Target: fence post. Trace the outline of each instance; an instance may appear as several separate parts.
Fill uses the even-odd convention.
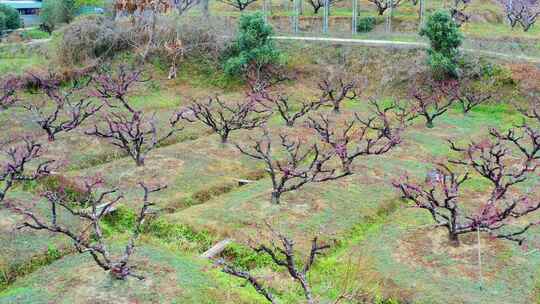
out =
[[[386,22],[386,32],[389,33],[392,31],[392,26],[391,22],[393,11],[393,4],[394,6],[393,0],[387,0],[387,6],[388,4],[389,6],[389,11],[387,15]],[[389,5],[388,3],[389,1],[390,3]]]
[[[324,0],[324,7],[323,24],[323,31],[324,33],[328,33],[329,25],[329,0]]]
[[[299,31],[299,3],[297,3],[301,0],[293,0],[293,33],[298,33]]]
[[[263,4],[262,8],[263,12],[263,17],[265,24],[268,24],[268,17],[267,2],[270,0],[263,0]]]
[[[358,0],[352,0],[352,35],[355,35],[357,32],[358,11]]]
[[[510,0],[509,6],[509,10],[508,10],[509,12],[513,11],[513,0]],[[512,26],[511,25],[511,22],[509,18],[506,18],[508,25]]]
[[[420,0],[419,3],[419,22],[419,31],[423,26],[424,22],[425,8],[425,0]]]
[[[202,0],[200,3],[201,8],[202,12],[204,18],[207,19],[209,18],[209,0]]]
[[[479,269],[478,267],[479,273],[479,278],[480,288],[482,291],[483,286],[483,282],[482,263],[481,242],[480,235],[480,229],[481,228],[477,227],[477,233],[478,251],[478,263]]]

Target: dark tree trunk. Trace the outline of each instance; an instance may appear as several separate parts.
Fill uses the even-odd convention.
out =
[[[46,132],[48,136],[48,141],[51,142],[55,141],[55,137],[54,133],[50,130],[49,129],[45,129]]]
[[[308,304],[312,304],[314,303],[311,289],[305,277],[303,275],[299,280],[303,289],[304,289],[304,293]]]
[[[453,232],[449,232],[449,241],[450,245],[455,247],[459,247],[460,243],[458,234],[457,234]]]
[[[113,278],[117,280],[125,280],[129,276],[130,272],[129,268],[126,266],[119,265],[115,265],[110,269],[110,273]]]
[[[277,191],[273,191],[271,197],[271,203],[274,204],[280,204],[280,199],[281,193]]]
[[[135,158],[136,166],[139,167],[144,166],[145,162],[144,163],[144,158],[140,156],[136,157]]]
[[[227,144],[228,142],[228,131],[227,133],[220,135],[221,139],[221,143],[223,144]]]

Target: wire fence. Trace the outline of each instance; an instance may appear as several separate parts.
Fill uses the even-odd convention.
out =
[[[347,38],[365,40],[378,40],[417,43],[428,43],[425,39],[417,34],[428,14],[436,9],[443,8],[449,9],[452,5],[450,1],[444,0],[417,0],[403,1],[398,5],[399,0],[354,0],[258,0],[241,12],[222,2],[227,0],[210,1],[209,10],[209,16],[225,28],[235,29],[239,16],[245,13],[261,12],[267,23],[271,25],[278,36],[299,37]],[[466,50],[482,50],[486,52],[503,53],[511,56],[537,59],[540,63],[540,27],[528,33],[511,29],[504,19],[504,15],[500,12],[486,17],[490,22],[473,19],[470,24],[464,25],[466,36],[463,46]],[[378,1],[387,7],[381,14],[370,1]],[[198,7],[189,15],[203,16]],[[316,11],[314,4],[323,5]],[[494,12],[499,8],[495,6],[491,8]]]

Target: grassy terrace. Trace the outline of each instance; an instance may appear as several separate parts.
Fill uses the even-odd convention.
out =
[[[76,185],[84,177],[102,175],[105,181],[104,188],[119,187],[125,194],[121,207],[106,219],[105,233],[115,253],[120,255],[140,204],[141,192],[136,184],[140,181],[169,185],[167,189],[152,196],[159,216],[148,221],[133,258],[138,273],[146,276],[146,280],[114,281],[96,266],[88,255],[74,255],[65,239],[47,234],[15,229],[21,218],[0,206],[0,303],[254,303],[265,302],[251,287],[222,273],[210,262],[199,257],[200,253],[224,238],[233,238],[237,243],[223,253],[223,257],[252,269],[253,273],[266,279],[283,303],[302,303],[302,293],[279,271],[264,259],[255,256],[240,243],[252,239],[265,240],[268,236],[259,234],[258,226],[264,219],[297,240],[300,248],[306,248],[311,238],[319,233],[333,248],[319,260],[310,275],[314,291],[322,303],[332,303],[343,294],[355,294],[358,299],[380,303],[538,303],[538,274],[540,253],[498,240],[482,239],[483,281],[479,280],[476,238],[467,236],[459,248],[450,248],[443,230],[433,228],[428,213],[408,209],[391,185],[393,179],[406,172],[419,179],[423,178],[434,162],[453,156],[446,141],[452,138],[462,144],[485,136],[490,128],[506,129],[523,120],[522,116],[505,102],[480,106],[466,116],[456,106],[436,121],[434,129],[426,129],[422,120],[417,119],[403,135],[403,144],[384,156],[365,157],[355,162],[352,176],[333,182],[312,185],[284,195],[280,205],[269,204],[271,185],[260,164],[240,154],[233,144],[224,145],[201,124],[188,124],[170,140],[149,154],[144,167],[135,167],[133,161],[105,142],[85,136],[82,132],[94,124],[90,120],[81,130],[63,134],[49,145],[44,157],[59,161],[63,173],[35,183],[21,184],[6,198],[7,202],[38,206],[44,215],[47,206],[38,193],[52,187]],[[358,100],[347,102],[341,115],[348,117],[355,112],[366,116],[369,110],[366,98],[371,95],[386,98],[399,95],[406,84],[410,66],[425,59],[419,50],[345,49],[295,44],[286,50],[291,54],[290,66],[299,72],[298,80],[287,83],[284,89],[296,101],[314,98],[316,81],[324,72],[320,64],[335,64],[347,51],[349,68],[359,75],[366,75],[368,83],[365,93]],[[170,82],[158,64],[150,64],[145,68],[153,80],[140,85],[133,94],[134,106],[157,114],[163,128],[172,113],[195,98],[218,94],[231,101],[243,97],[244,89],[242,85],[189,61],[182,69],[179,78]],[[0,124],[8,127],[0,135],[0,140],[9,140],[10,133],[27,134],[44,142],[47,138],[30,121],[29,114],[21,109],[11,108],[0,113]],[[483,200],[482,191],[487,186],[474,176],[466,185],[467,208],[474,208]],[[314,138],[314,134],[301,124],[292,131],[275,115],[268,124],[273,137],[282,132]],[[29,67],[43,66],[48,63],[30,54],[27,67],[14,58],[0,64],[0,71],[18,73]],[[259,131],[241,132],[232,134],[231,143],[248,144],[248,136],[259,137]],[[414,11],[408,4],[396,13],[396,18],[412,18]],[[66,214],[60,214],[61,221],[77,229],[81,224]],[[539,244],[538,228],[527,232],[534,245]],[[334,16],[348,16],[349,11],[340,5]],[[481,2],[473,9],[492,8],[491,2]],[[381,92],[378,86],[395,84],[390,91]],[[238,179],[254,180],[249,185],[239,186]],[[38,96],[28,95],[25,100],[34,100]],[[320,108],[321,113],[330,112],[329,108]],[[214,2],[213,9],[224,8]],[[480,30],[469,30],[480,35]],[[356,303],[345,300],[339,303]]]

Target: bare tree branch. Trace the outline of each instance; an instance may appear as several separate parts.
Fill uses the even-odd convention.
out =
[[[52,77],[45,78],[35,74],[30,74],[38,88],[48,98],[39,104],[27,103],[22,106],[31,113],[36,124],[45,131],[50,142],[56,140],[56,135],[62,132],[68,132],[77,128],[85,121],[102,109],[103,105],[95,105],[95,102],[91,100],[89,96],[84,96],[74,97],[75,94],[79,93],[82,87],[86,87],[89,83],[76,83],[67,92],[62,92],[59,81],[52,80]],[[73,99],[79,99],[75,102]]]
[[[273,204],[279,204],[281,195],[286,192],[297,190],[309,183],[317,183],[334,180],[350,175],[351,171],[346,171],[340,172],[329,164],[336,152],[327,153],[323,153],[317,144],[309,145],[304,145],[301,140],[292,141],[285,135],[279,135],[280,141],[279,152],[273,151],[271,139],[266,130],[261,139],[257,139],[249,138],[254,143],[247,147],[243,147],[237,144],[236,147],[244,154],[252,158],[265,163],[267,171],[272,181],[273,189],[271,198]],[[275,158],[282,153],[286,154],[285,159],[281,160]]]
[[[451,94],[451,92],[455,92],[457,84],[456,80],[445,80],[441,81],[433,80],[428,80],[426,84],[422,86],[416,85],[411,88],[410,93],[412,100],[415,105],[414,108],[417,115],[425,118],[426,122],[426,127],[432,128],[434,119],[446,113],[456,100],[455,94]],[[415,117],[411,117],[412,120]]]
[[[227,143],[231,132],[244,129],[248,130],[256,128],[264,125],[272,114],[268,109],[257,109],[257,103],[253,100],[248,100],[242,103],[235,103],[230,105],[220,100],[218,96],[214,98],[209,98],[207,102],[202,101],[195,101],[185,109],[179,112],[177,116],[182,119],[192,122],[198,121],[209,127],[220,136],[222,143]]]
[[[21,81],[16,77],[7,77],[0,80],[0,110],[4,110],[13,105],[19,100],[16,95],[17,90],[19,90],[21,86]]]
[[[314,14],[318,14],[319,10],[324,7],[325,3],[325,0],[308,0],[308,2],[313,9]],[[331,7],[340,2],[344,0],[329,0],[328,3],[329,7]]]
[[[169,121],[169,130],[164,134],[160,135],[158,131],[158,121],[155,114],[147,119],[143,111],[135,109],[130,103],[127,96],[132,86],[136,83],[141,81],[141,71],[128,72],[125,68],[120,67],[117,77],[106,75],[100,75],[94,78],[96,91],[95,95],[102,99],[108,105],[109,111],[104,117],[105,127],[95,124],[93,129],[86,131],[86,134],[106,139],[113,145],[125,151],[135,162],[137,166],[143,166],[147,154],[182,128],[177,126],[180,120],[179,116],[174,114]],[[116,104],[111,102],[111,100],[119,103],[120,109]]]
[[[384,15],[384,12],[391,7],[393,8],[397,8],[401,4],[402,0],[369,0],[367,1],[372,3],[376,6],[378,14],[381,16]]]
[[[262,92],[254,95],[253,97],[256,101],[261,103],[268,102],[271,104],[266,107],[271,107],[276,109],[288,127],[293,127],[296,121],[304,116],[310,112],[318,109],[325,102],[322,100],[310,101],[305,101],[300,103],[299,107],[292,106],[289,96],[278,94],[277,96],[273,96],[266,91]]]
[[[133,273],[133,267],[129,265],[129,259],[134,252],[136,242],[141,232],[142,225],[149,212],[149,208],[154,205],[149,199],[149,194],[159,191],[166,187],[149,188],[141,182],[140,185],[144,192],[143,205],[138,215],[133,233],[124,249],[123,256],[115,259],[111,254],[105,242],[101,225],[101,221],[108,212],[123,196],[115,189],[99,193],[94,189],[103,182],[99,180],[85,180],[85,195],[86,199],[83,203],[90,206],[86,209],[75,208],[62,192],[45,192],[44,196],[50,204],[50,220],[39,218],[32,210],[11,206],[12,210],[25,216],[26,220],[18,229],[27,228],[38,230],[46,230],[53,233],[64,235],[71,239],[75,247],[79,253],[89,253],[98,266],[110,273],[113,278],[123,280],[130,276],[143,280],[142,276]],[[81,231],[77,232],[58,223],[58,208],[66,210],[73,216],[78,217],[83,223]]]
[[[518,137],[513,129],[504,134],[492,129],[491,134],[494,139],[470,144],[466,148],[459,147],[451,141],[451,149],[462,154],[462,158],[450,162],[472,170],[491,184],[490,196],[475,212],[464,208],[463,196],[460,188],[469,177],[468,172],[461,176],[452,171],[449,166],[439,164],[437,169],[430,173],[424,184],[412,183],[407,176],[398,181],[393,185],[400,190],[404,198],[413,202],[415,207],[428,210],[436,223],[448,230],[450,240],[455,246],[459,244],[459,235],[477,231],[483,231],[494,237],[515,241],[521,244],[526,240],[522,235],[539,222],[531,222],[520,225],[516,220],[534,212],[540,209],[540,201],[536,202],[527,194],[523,195],[516,194],[515,187],[518,183],[523,183],[538,167],[540,145],[538,133],[531,133],[526,136]],[[512,145],[521,152],[521,157],[517,158],[512,153]]]
[[[272,240],[272,246],[267,246],[262,244],[255,248],[252,248],[256,253],[268,255],[276,265],[286,268],[291,278],[297,282],[302,288],[307,303],[312,304],[315,302],[311,286],[308,279],[308,274],[316,260],[317,256],[322,254],[322,252],[331,247],[328,245],[321,245],[316,237],[311,240],[311,248],[308,254],[307,260],[303,262],[303,267],[300,266],[296,259],[295,244],[293,240],[275,231],[268,223],[266,224],[274,239],[278,241],[280,245],[276,245]],[[277,303],[274,295],[268,289],[264,288],[258,280],[247,271],[240,270],[220,260],[219,264],[223,265],[222,271],[232,275],[246,280],[262,295],[271,303]]]
[[[42,153],[42,146],[39,144],[25,137],[22,144],[3,149],[7,157],[7,159],[0,168],[0,202],[2,202],[7,193],[16,181],[30,181],[50,174],[50,169],[49,165],[54,161],[43,161],[38,163],[36,168],[32,169],[32,173],[28,175],[28,167],[32,161],[39,159]]]
[[[254,3],[258,0],[218,0],[218,1],[233,7],[239,10],[240,11],[244,11],[247,7],[253,3]]]
[[[350,172],[352,163],[357,157],[368,155],[380,155],[386,153],[401,142],[400,133],[405,125],[403,119],[399,116],[397,122],[393,124],[391,114],[398,109],[396,105],[384,107],[379,103],[371,99],[375,115],[366,119],[362,119],[357,113],[354,120],[344,122],[340,125],[330,121],[330,117],[323,115],[319,115],[318,119],[310,117],[308,121],[308,126],[316,131],[319,135],[322,141],[330,145],[342,162],[343,170]]]
[[[329,78],[322,80],[319,84],[319,88],[321,92],[321,100],[332,105],[335,113],[339,113],[341,108],[341,104],[345,99],[351,100],[355,99],[358,95],[357,88],[357,81],[354,80],[346,82],[343,78],[339,77],[334,80]]]

